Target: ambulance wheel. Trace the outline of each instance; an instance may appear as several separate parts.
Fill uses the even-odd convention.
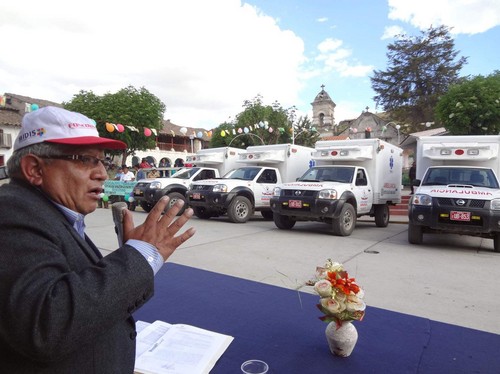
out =
[[[500,233],[496,233],[493,240],[494,240],[494,251],[496,252],[500,252]]]
[[[203,207],[193,207],[193,211],[195,216],[201,219],[208,219],[212,217],[213,216],[211,212],[205,208]]]
[[[387,227],[389,223],[390,215],[389,206],[386,204],[375,205],[375,223],[377,227]]]
[[[412,244],[421,244],[423,240],[423,233],[422,226],[409,223],[408,228],[408,242]]]
[[[176,192],[173,192],[167,195],[170,199],[168,203],[167,210],[171,208],[178,200],[180,200],[184,201],[184,205],[178,213],[177,216],[182,215],[182,214],[186,208],[186,200],[184,196],[180,193]]]
[[[139,204],[144,211],[148,213],[150,212],[153,207],[153,205],[144,201],[141,201]]]
[[[233,199],[228,208],[227,213],[230,221],[234,223],[244,223],[248,221],[253,213],[253,208],[251,203],[249,199],[243,196],[237,196],[233,198]]]
[[[279,229],[288,230],[293,228],[296,222],[295,220],[290,219],[290,217],[285,215],[281,215],[277,213],[273,213],[273,219],[275,224]]]
[[[262,215],[264,219],[268,221],[273,220],[273,214],[272,210],[263,210],[262,212],[261,210],[261,215]]]
[[[332,226],[334,235],[343,236],[349,236],[353,231],[355,227],[356,221],[356,213],[353,206],[346,202],[343,206],[339,218],[333,219]]]

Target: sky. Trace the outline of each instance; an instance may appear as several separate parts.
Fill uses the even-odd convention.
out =
[[[57,102],[69,101],[82,90],[91,91],[98,95],[115,92],[130,85],[145,88],[160,99],[166,106],[165,118],[178,125],[211,129],[226,121],[232,121],[243,109],[243,103],[260,95],[264,104],[269,105],[276,101],[284,108],[297,107],[297,116],[313,117],[311,104],[323,85],[335,104],[335,122],[356,118],[368,107],[370,112],[379,113],[384,109],[376,107],[370,79],[374,70],[385,70],[387,66],[387,45],[393,42],[396,34],[418,35],[431,26],[446,25],[450,27],[459,55],[468,57],[468,64],[461,70],[460,75],[489,75],[500,68],[500,0],[211,0],[144,0],[140,2],[127,0],[45,1],[18,0],[0,2],[0,94],[11,93]]]

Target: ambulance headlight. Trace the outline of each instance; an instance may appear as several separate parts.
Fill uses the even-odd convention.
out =
[[[149,188],[152,189],[160,189],[162,188],[161,183],[157,181],[154,181],[150,183]]]
[[[494,199],[491,201],[490,208],[492,210],[500,210],[500,199]]]
[[[213,188],[213,192],[220,192],[224,193],[227,192],[227,185],[223,184],[215,184]]]
[[[337,191],[333,189],[324,189],[320,191],[319,190],[318,197],[320,199],[337,199]]]
[[[415,205],[431,206],[432,204],[432,197],[428,195],[424,194],[415,194],[412,200],[412,204]]]
[[[281,188],[279,187],[274,187],[273,194],[273,196],[279,197],[281,194]]]

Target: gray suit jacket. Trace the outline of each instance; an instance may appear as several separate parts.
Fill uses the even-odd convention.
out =
[[[152,269],[145,259],[134,249],[125,245],[104,258],[91,241],[82,239],[71,226],[60,211],[38,190],[22,182],[12,181],[0,187],[0,372],[13,373],[68,373],[75,374],[104,373],[133,373],[135,351],[135,324],[131,314],[153,295],[154,277]]]

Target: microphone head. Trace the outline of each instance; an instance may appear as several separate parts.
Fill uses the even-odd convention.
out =
[[[128,209],[127,203],[123,202],[117,202],[112,204],[112,213],[113,219],[115,226],[115,231],[117,235],[118,239],[119,246],[121,247],[123,244],[123,238],[124,234],[123,229],[123,225],[124,211]]]

